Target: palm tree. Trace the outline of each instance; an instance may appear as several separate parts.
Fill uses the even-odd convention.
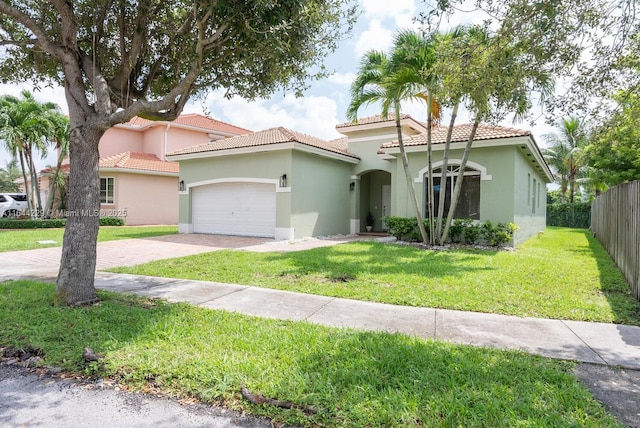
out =
[[[391,110],[393,110],[400,153],[410,198],[414,206],[420,232],[423,243],[427,244],[428,236],[422,218],[416,195],[404,145],[401,127],[401,102],[416,97],[416,89],[415,74],[407,73],[407,69],[402,67],[397,58],[392,54],[389,58],[384,52],[376,51],[368,51],[361,60],[356,78],[351,87],[351,102],[347,111],[348,118],[355,122],[358,118],[357,113],[362,106],[374,103],[381,103],[381,115],[387,118]]]
[[[403,75],[403,79],[414,93],[408,96],[424,100],[427,105],[427,163],[428,167],[427,188],[427,213],[429,228],[429,236],[431,245],[435,243],[433,202],[434,195],[432,164],[432,127],[440,121],[440,105],[435,95],[439,81],[438,77],[434,72],[434,66],[436,59],[436,46],[434,37],[426,37],[424,33],[411,30],[401,30],[394,36],[394,46],[392,55],[393,61]]]
[[[4,140],[8,150],[19,159],[29,208],[31,215],[42,212],[42,207],[38,177],[33,156],[34,151],[38,151],[42,156],[46,155],[48,141],[54,129],[51,119],[57,113],[58,107],[53,103],[38,103],[30,92],[24,90],[19,98],[8,95],[0,96],[0,139]]]
[[[62,162],[69,154],[70,132],[70,123],[67,117],[57,114],[52,114],[49,119],[53,126],[53,131],[52,140],[55,144],[58,151],[57,161],[52,178],[49,184],[49,190],[46,204],[44,212],[48,214],[52,209],[56,191],[59,195],[62,202],[66,182],[65,178],[61,171]]]
[[[556,134],[547,134],[544,137],[550,146],[542,151],[546,160],[559,178],[559,183],[561,188],[562,202],[566,202],[566,195],[568,190],[569,196],[569,202],[573,204],[576,188],[576,183],[579,183],[581,179],[585,177],[585,171],[583,163],[583,151],[587,144],[588,140],[583,121],[575,117],[570,117],[561,120],[559,126],[560,135]]]
[[[15,180],[21,176],[20,171],[17,165],[17,159],[14,158],[9,161],[5,161],[5,167],[0,169],[0,191],[5,192],[19,192],[19,187]]]

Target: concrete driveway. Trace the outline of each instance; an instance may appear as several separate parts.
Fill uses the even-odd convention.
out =
[[[97,245],[96,271],[121,266],[131,266],[157,260],[179,257],[225,249],[231,249],[261,252],[282,252],[299,251],[319,247],[329,246],[361,239],[353,236],[322,239],[312,238],[293,241],[276,241],[266,238],[195,234],[175,234],[155,237],[101,242]],[[9,279],[8,272],[26,277],[55,277],[59,269],[62,247],[50,247],[48,248],[0,253],[0,279]]]

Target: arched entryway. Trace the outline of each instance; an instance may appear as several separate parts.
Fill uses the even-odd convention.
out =
[[[385,216],[391,215],[391,173],[380,170],[373,170],[360,175],[359,186],[359,210],[360,228],[359,232],[367,232],[367,226],[371,226],[371,231],[376,232],[382,232],[386,230],[386,226],[381,219]]]

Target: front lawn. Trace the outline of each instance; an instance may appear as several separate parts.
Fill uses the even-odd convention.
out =
[[[0,252],[11,251],[35,249],[40,248],[61,246],[64,232],[64,228],[53,228],[49,229],[24,229],[0,230]],[[123,239],[143,238],[178,233],[177,226],[102,226],[99,231],[98,238],[98,242]],[[40,243],[37,241],[53,241],[53,243]]]
[[[442,251],[425,251],[406,245],[360,242],[291,253],[257,253],[229,250],[149,263],[140,266],[112,269],[117,272],[242,284],[308,293],[396,304],[547,318],[607,322],[640,325],[640,303],[631,297],[628,285],[607,253],[587,230],[549,227],[545,233],[528,241],[513,251],[458,250]]]
[[[548,427],[621,427],[571,373],[573,363],[556,361],[513,351],[501,351],[426,341],[398,334],[375,333],[323,327],[306,323],[263,319],[131,296],[99,292],[102,301],[93,307],[73,308],[53,306],[54,286],[30,281],[11,281],[0,284],[0,354],[17,355],[21,349],[45,355],[41,365],[58,366],[70,371],[115,379],[133,389],[165,393],[177,397],[196,397],[206,402],[217,403],[273,418],[277,426],[283,423],[307,426],[345,427],[498,427],[527,426]],[[239,393],[242,386],[256,394],[302,406],[310,412],[249,404]],[[82,356],[84,346],[104,355],[103,361],[85,367]],[[358,245],[359,252],[377,246]]]

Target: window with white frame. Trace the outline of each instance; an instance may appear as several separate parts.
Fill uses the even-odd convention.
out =
[[[469,218],[475,220],[480,220],[480,188],[481,176],[479,171],[466,168],[462,180],[462,186],[454,214],[454,218]],[[434,202],[433,206],[434,212],[434,217],[438,215],[440,193],[445,191],[444,210],[445,216],[447,215],[451,202],[454,187],[458,178],[457,176],[460,168],[458,165],[452,165],[447,168],[446,182],[441,183],[441,179],[442,169],[436,169],[433,174]],[[424,189],[428,189],[427,177],[425,183]],[[424,201],[428,201],[429,194],[427,194]],[[428,205],[424,212],[428,214]]]
[[[115,181],[114,177],[100,177],[100,200],[101,204],[114,204],[114,185]]]

